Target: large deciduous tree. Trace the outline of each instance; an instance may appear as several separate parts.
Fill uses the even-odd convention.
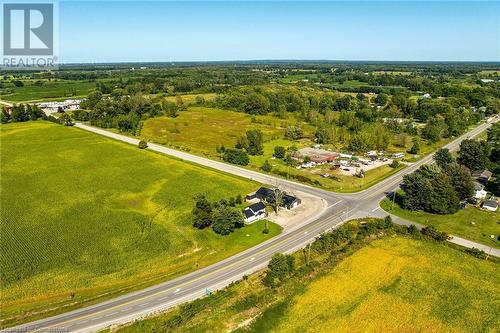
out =
[[[277,253],[272,258],[268,266],[268,270],[266,275],[264,279],[264,283],[269,286],[273,287],[282,282],[295,270],[295,260],[294,256]]]
[[[247,152],[243,150],[235,149],[225,149],[223,155],[223,160],[227,162],[239,165],[248,165],[249,161],[249,158]]]
[[[441,168],[446,168],[447,165],[455,161],[453,157],[447,148],[441,148],[434,154],[433,158],[437,165]]]
[[[458,163],[464,165],[473,171],[478,170],[484,169],[488,166],[489,149],[488,145],[483,142],[474,140],[466,139],[460,144],[460,148],[457,159]]]
[[[195,198],[195,207],[192,211],[193,219],[193,226],[197,228],[202,229],[207,227],[211,225],[212,221],[212,205],[203,194],[198,194]]]
[[[281,159],[285,157],[286,151],[284,147],[282,146],[275,146],[274,149],[274,157]]]
[[[263,136],[262,131],[258,129],[253,129],[255,130],[248,130],[246,134],[247,135],[247,139],[248,145],[247,150],[248,154],[253,155],[262,155],[263,153]]]
[[[289,126],[285,129],[285,133],[284,135],[286,139],[293,140],[297,140],[303,137],[303,132],[301,128],[297,126]]]
[[[445,167],[444,172],[450,177],[451,183],[455,190],[460,200],[464,200],[470,198],[474,193],[474,183],[469,169],[466,167],[457,163],[450,163]]]
[[[332,137],[331,132],[326,126],[322,126],[318,128],[315,134],[316,142],[320,144],[325,144],[330,142]]]
[[[227,235],[234,231],[237,228],[241,228],[244,224],[244,219],[242,213],[237,209],[224,204],[219,204],[214,210],[212,214],[212,220],[213,222],[212,227],[215,232],[222,235]]]

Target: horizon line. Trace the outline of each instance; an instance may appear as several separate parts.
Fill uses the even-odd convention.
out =
[[[239,60],[234,59],[232,60],[180,60],[158,61],[106,61],[90,62],[86,61],[78,62],[68,62],[58,63],[62,66],[67,65],[90,65],[125,64],[169,64],[174,65],[178,64],[197,63],[205,64],[216,63],[226,63],[230,64],[243,63],[253,64],[266,62],[267,63],[345,63],[375,63],[398,64],[451,64],[464,63],[487,64],[500,64],[500,60],[362,60],[328,59],[261,59]]]

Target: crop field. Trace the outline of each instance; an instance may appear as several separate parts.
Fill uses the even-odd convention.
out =
[[[414,222],[424,225],[433,226],[439,230],[493,247],[500,248],[500,223],[500,213],[485,211],[471,206],[460,210],[455,214],[443,215],[433,214],[420,211],[411,211],[402,209],[396,202],[393,207],[391,200],[385,198],[381,203],[381,207],[388,212]]]
[[[48,100],[52,99],[86,97],[86,95],[96,87],[95,82],[77,81],[62,81],[52,82],[44,81],[44,84],[39,86],[28,83],[23,87],[16,87],[12,85],[6,87],[12,91],[12,93],[4,93],[0,94],[0,99],[16,103],[28,101]]]
[[[479,72],[479,74],[484,75],[500,75],[500,70],[483,70]]]
[[[228,331],[240,333],[281,332],[494,332],[499,323],[498,313],[500,306],[498,295],[500,290],[496,278],[500,272],[498,261],[494,262],[479,260],[446,245],[429,240],[408,238],[400,236],[389,236],[374,240],[333,263],[331,258],[315,257],[318,263],[310,277],[291,278],[285,286],[274,289],[262,285],[263,273],[254,274],[210,298],[199,300],[195,303],[118,329],[119,333],[157,332],[223,332]],[[294,253],[298,267],[305,268],[302,253]]]
[[[212,201],[250,192],[259,184],[207,169],[72,128],[41,121],[1,125],[1,201],[0,230],[2,237],[0,256],[2,295],[1,326],[11,325],[97,301],[175,277],[220,260],[272,237],[280,232],[280,227],[270,223],[270,234],[263,234],[263,221],[240,229],[228,236],[217,235],[211,229],[199,230],[191,227],[190,212],[194,204],[193,195],[204,192]]]
[[[494,332],[500,325],[500,306],[498,277],[500,273],[500,266],[495,263],[479,260],[453,249],[431,242],[426,242],[400,237],[394,237],[389,239],[378,240],[363,248],[344,260],[327,275],[318,279],[306,286],[305,290],[280,306],[272,308],[263,314],[246,332],[422,332]]]

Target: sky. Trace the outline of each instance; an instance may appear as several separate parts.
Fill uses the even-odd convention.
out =
[[[444,2],[424,1],[419,2],[401,1],[360,1],[302,2],[298,1],[250,2],[240,1],[224,2],[208,1],[154,2],[113,1],[105,2],[59,1],[59,51],[61,63],[90,62],[145,62],[267,60],[282,59],[295,60],[454,61],[500,61],[500,1],[448,1]]]

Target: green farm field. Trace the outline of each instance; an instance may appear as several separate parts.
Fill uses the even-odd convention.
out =
[[[436,243],[399,237],[393,237],[388,239],[378,240],[368,245],[341,262],[328,274],[305,286],[304,291],[265,312],[249,328],[239,331],[246,332],[452,332],[495,332],[500,324],[498,314],[500,310],[499,294],[500,290],[497,278],[500,273],[500,266],[496,263],[481,261],[456,250]]]
[[[40,86],[34,85],[30,82],[25,83],[25,87],[16,87],[13,85],[5,86],[13,92],[11,93],[4,93],[0,94],[0,99],[10,102],[17,103],[21,102],[34,101],[72,98],[85,97],[96,87],[96,82],[80,81],[58,81],[52,82],[44,81],[44,84]]]
[[[258,187],[257,183],[184,162],[73,128],[42,121],[1,125],[1,203],[0,230],[2,237],[0,256],[0,269],[2,273],[1,322],[2,327],[48,315],[95,302],[158,282],[168,280],[220,260],[272,237],[280,232],[280,226],[270,223],[270,234],[263,234],[263,221],[242,228],[228,236],[217,235],[211,229],[199,230],[191,227],[190,212],[194,204],[193,195],[204,192],[212,201],[250,192]]]
[[[460,210],[456,214],[443,215],[433,214],[420,211],[412,211],[406,210],[400,207],[397,202],[393,206],[391,200],[385,198],[381,203],[381,207],[386,211],[403,218],[427,226],[433,226],[438,230],[445,232],[474,241],[496,248],[500,248],[500,241],[498,238],[500,234],[500,212],[491,212],[483,210],[470,206]]]

